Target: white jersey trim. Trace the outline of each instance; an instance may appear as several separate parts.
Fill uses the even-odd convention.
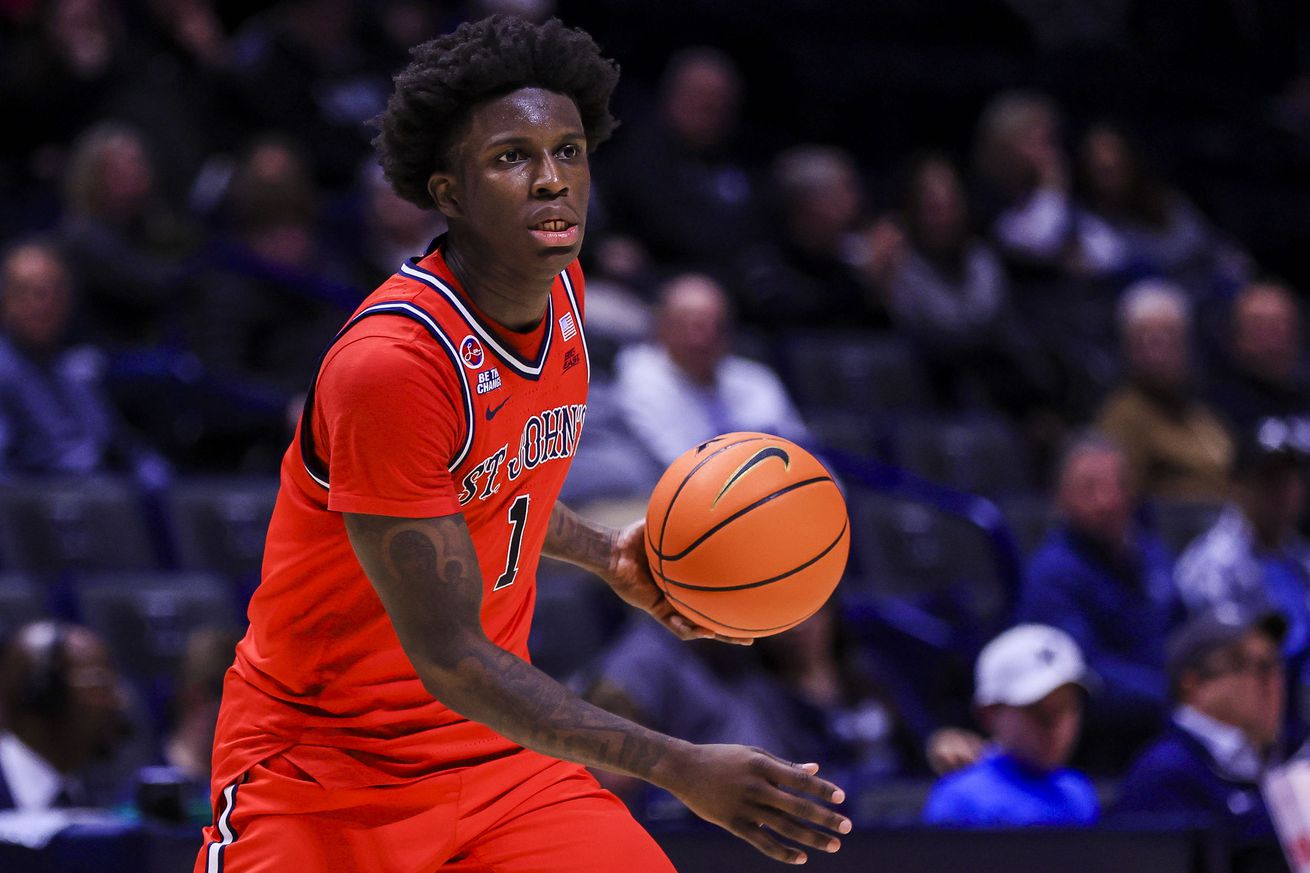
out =
[[[525,361],[511,350],[507,349],[499,341],[466,306],[458,293],[437,276],[406,261],[400,268],[400,272],[427,285],[442,294],[463,318],[480,339],[488,345],[505,364],[523,375],[534,379],[540,376],[548,359],[553,331],[548,329],[535,363]],[[548,299],[548,306],[546,314],[547,323],[553,326],[553,294]]]

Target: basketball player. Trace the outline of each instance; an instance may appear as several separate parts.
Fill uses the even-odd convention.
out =
[[[671,871],[668,860],[615,797],[600,789],[583,764],[649,780],[775,859],[802,864],[805,847],[834,852],[851,823],[819,801],[842,802],[841,790],[814,775],[818,766],[789,764],[755,748],[693,745],[643,728],[583,702],[526,661],[537,561],[542,553],[594,570],[620,594],[684,638],[710,635],[675,616],[648,576],[640,523],[618,532],[585,522],[556,501],[585,417],[589,363],[584,334],[584,281],[577,263],[589,193],[588,155],[614,126],[607,104],[618,73],[583,32],[496,16],[422,45],[399,77],[377,141],[387,178],[403,198],[442,211],[450,231],[368,297],[325,353],[281,472],[281,487],[267,541],[262,582],[249,607],[250,626],[226,679],[214,752],[214,824],[207,828],[196,871],[386,871],[390,872]]]

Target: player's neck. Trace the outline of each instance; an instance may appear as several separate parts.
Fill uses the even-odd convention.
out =
[[[463,240],[457,240],[451,235],[443,248],[443,258],[464,291],[478,308],[497,324],[514,331],[526,331],[536,326],[545,314],[554,274],[539,276],[522,276],[497,258],[482,256],[476,245]]]

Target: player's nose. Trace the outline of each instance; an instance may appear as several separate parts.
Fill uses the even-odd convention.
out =
[[[568,186],[558,162],[552,157],[547,157],[538,163],[538,171],[533,184],[533,195],[540,197],[555,197],[568,193]]]

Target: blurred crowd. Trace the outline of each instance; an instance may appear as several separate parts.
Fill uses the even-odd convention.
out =
[[[565,497],[576,503],[643,499],[665,465],[695,441],[730,430],[763,430],[995,502],[1020,559],[992,613],[964,628],[952,679],[920,674],[877,634],[890,592],[919,609],[878,547],[880,510],[858,511],[848,595],[804,625],[749,649],[678,643],[648,623],[621,623],[601,608],[598,654],[581,664],[560,656],[558,673],[604,706],[693,741],[743,741],[828,765],[862,784],[959,770],[926,807],[934,820],[996,823],[969,799],[1008,786],[1038,821],[1095,821],[1102,798],[1067,762],[1124,788],[1123,807],[1247,816],[1221,800],[1297,749],[1310,695],[1310,543],[1303,538],[1310,401],[1304,350],[1307,214],[1278,210],[1310,185],[1310,36],[1296,3],[1103,2],[1091,18],[1068,5],[989,0],[977,45],[945,58],[979,10],[930,35],[937,4],[840,4],[791,9],[793,85],[753,66],[778,32],[747,48],[716,3],[683,32],[652,9],[632,13],[671,40],[654,58],[619,26],[624,3],[293,0],[220,4],[207,0],[0,0],[0,112],[10,123],[0,151],[0,477],[119,475],[156,494],[197,475],[272,477],[320,351],[359,300],[443,230],[441,218],[394,196],[371,155],[370,128],[410,47],[469,18],[503,10],[586,25],[626,68],[618,99],[622,128],[593,158],[593,200],[586,247],[588,338],[595,365],[587,431]],[[79,773],[115,730],[49,749],[72,706],[28,685],[59,662],[61,695],[128,713],[142,701],[115,697],[106,645],[80,626],[46,622],[11,631],[0,748],[0,808],[90,799]],[[217,666],[230,657],[230,634],[196,637],[195,665],[176,677],[137,762],[166,763],[203,785]],[[1162,123],[1124,95],[1137,80],[1190,76],[1206,46],[1222,40],[1253,65],[1224,82],[1193,78],[1170,115],[1179,162],[1155,140]],[[1166,729],[1175,747],[1154,764],[1222,774],[1221,784],[1171,788],[1132,762]],[[1098,71],[1138,62],[1098,93],[1076,74],[1052,78],[1062,52]],[[643,816],[676,816],[665,799],[614,783]],[[901,513],[892,534],[914,544],[935,507]],[[1197,28],[1196,46],[1151,39],[1186,18]],[[48,765],[47,778],[16,789],[12,767],[34,767],[29,752]],[[984,642],[1014,624],[1000,655],[971,664]],[[897,116],[916,88],[941,100]],[[1055,672],[1028,690],[1014,690],[1038,666]],[[843,10],[868,29],[839,35]],[[927,537],[916,559],[952,541]],[[1240,836],[1272,834],[1263,820]]]

